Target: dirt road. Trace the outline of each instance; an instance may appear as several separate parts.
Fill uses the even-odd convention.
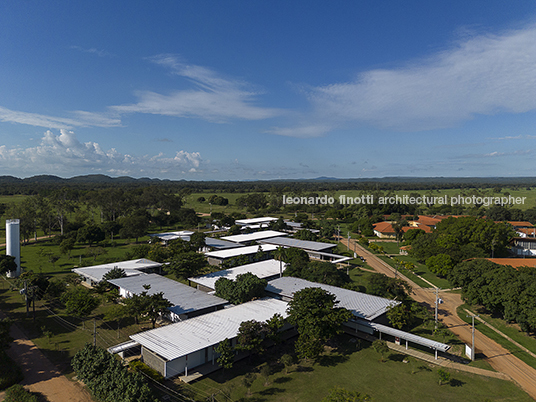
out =
[[[12,325],[11,330],[11,335],[15,340],[7,352],[10,357],[20,366],[23,371],[24,375],[23,385],[32,392],[38,392],[46,396],[49,402],[93,402],[89,392],[79,384],[69,380],[59,372],[56,368],[43,354],[24,334],[16,325]],[[0,396],[0,401],[4,398]]]
[[[475,338],[476,352],[485,355],[486,359],[494,369],[507,375],[532,397],[536,401],[536,370],[525,363],[501,346],[478,331],[475,331]],[[444,292],[439,293],[444,302],[438,310],[438,318],[444,324],[466,344],[471,345],[472,339],[471,326],[458,317],[456,310],[463,302],[459,294]],[[394,269],[354,241],[350,239],[350,248],[366,259],[367,264],[376,271],[391,277],[395,276]],[[425,303],[431,309],[435,309],[435,303],[436,297],[433,289],[420,287],[398,272],[398,276],[407,281],[412,287],[412,298],[420,303]],[[348,239],[340,239],[344,245],[348,246]]]

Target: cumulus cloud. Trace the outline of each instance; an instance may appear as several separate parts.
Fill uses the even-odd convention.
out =
[[[151,91],[139,91],[135,93],[139,100],[136,104],[112,106],[111,109],[120,113],[144,113],[191,118],[198,118],[218,122],[225,122],[231,119],[254,120],[266,119],[280,115],[282,111],[278,109],[259,107],[255,103],[260,92],[255,90],[252,85],[242,81],[223,77],[219,74],[205,67],[181,63],[175,55],[161,55],[150,58],[149,60],[170,70],[172,74],[186,78],[192,82],[195,88],[173,91],[168,94],[162,94]]]
[[[314,109],[314,119],[320,118],[336,127],[352,123],[366,123],[381,128],[405,131],[417,131],[451,127],[479,115],[492,115],[500,113],[523,113],[536,109],[536,25],[497,34],[482,34],[464,38],[448,48],[425,59],[417,60],[401,68],[372,70],[361,73],[353,81],[311,88],[305,92]],[[281,134],[303,137],[304,128],[279,130]],[[316,136],[313,130],[310,136]]]
[[[44,173],[65,176],[71,176],[75,174],[101,173],[138,176],[153,174],[157,176],[165,175],[177,178],[177,174],[202,172],[203,160],[199,152],[177,151],[174,157],[167,157],[162,153],[154,156],[144,155],[140,156],[136,155],[122,154],[115,149],[105,150],[96,142],[80,142],[73,131],[61,129],[58,135],[50,131],[45,132],[38,146],[27,148],[9,148],[4,145],[0,147],[0,167],[5,172],[10,172],[15,175]]]

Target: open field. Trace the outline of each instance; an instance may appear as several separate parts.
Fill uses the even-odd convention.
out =
[[[276,363],[278,355],[269,355],[264,359],[271,363],[272,373],[265,384],[265,379],[258,374],[251,388],[252,396],[247,400],[288,402],[307,401],[318,401],[325,397],[334,386],[370,395],[373,401],[484,401],[488,400],[503,401],[528,401],[532,399],[511,382],[452,371],[450,383],[440,386],[438,380],[437,367],[412,359],[407,363],[403,362],[405,356],[392,352],[385,362],[380,362],[380,355],[365,341],[352,341],[351,337],[345,335],[337,338],[337,347],[320,358],[316,365],[302,362],[291,367],[288,374],[281,364]],[[245,361],[223,374],[221,370],[186,387],[199,395],[209,396],[216,393],[216,401],[239,400],[245,396],[247,390],[242,384],[242,378],[249,371],[259,372],[261,364],[251,366]],[[223,390],[231,393],[229,399],[218,392]]]

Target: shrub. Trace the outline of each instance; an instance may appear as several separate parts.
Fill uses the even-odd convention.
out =
[[[155,380],[159,382],[164,382],[164,378],[162,374],[150,367],[146,364],[138,360],[136,360],[129,363],[129,367],[135,371],[141,372],[145,374]]]
[[[15,384],[6,390],[4,402],[39,402],[38,397],[27,390],[19,384]]]
[[[4,352],[0,352],[0,390],[5,389],[23,380],[24,377],[21,370],[9,356]]]

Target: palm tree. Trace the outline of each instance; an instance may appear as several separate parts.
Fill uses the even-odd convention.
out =
[[[276,260],[279,260],[280,264],[280,277],[282,277],[282,263],[283,259],[285,256],[285,248],[281,246],[278,246],[276,250],[274,252],[274,256]]]

